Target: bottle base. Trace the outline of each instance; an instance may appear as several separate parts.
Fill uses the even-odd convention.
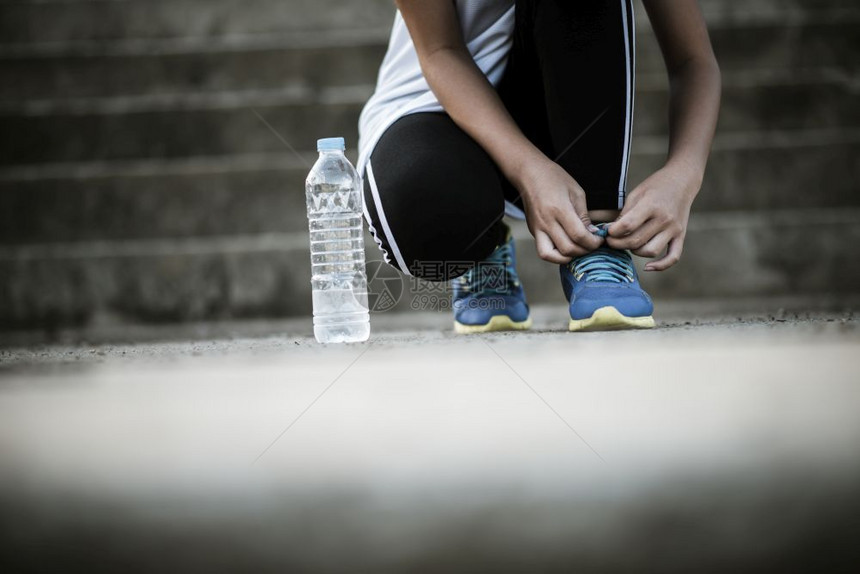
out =
[[[314,325],[314,334],[317,341],[322,344],[358,343],[368,341],[370,334],[370,322],[363,322],[361,323],[351,323],[339,325]]]

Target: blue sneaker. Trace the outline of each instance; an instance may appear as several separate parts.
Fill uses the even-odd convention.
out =
[[[596,331],[630,329],[654,329],[653,304],[649,296],[640,286],[630,253],[605,246],[589,254],[576,258],[569,264],[560,266],[560,274],[565,295],[569,303],[570,322],[569,331]]]
[[[516,259],[514,242],[509,229],[506,242],[497,248],[488,258],[477,265],[467,273],[452,282],[453,292],[453,306],[455,321],[455,331],[460,334],[471,334],[510,330],[528,330],[532,324],[524,292],[516,271]]]

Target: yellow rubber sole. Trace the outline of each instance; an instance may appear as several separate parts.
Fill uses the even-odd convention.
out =
[[[592,331],[607,331],[637,329],[653,329],[656,325],[653,317],[628,317],[623,315],[615,308],[610,306],[599,309],[595,311],[591,318],[580,320],[571,319],[569,325],[569,331],[573,332]]]
[[[493,317],[486,325],[465,325],[455,321],[454,329],[456,333],[465,335],[486,333],[504,331],[518,331],[527,330],[532,327],[532,319],[530,318],[522,322],[516,322],[506,315],[498,315]]]

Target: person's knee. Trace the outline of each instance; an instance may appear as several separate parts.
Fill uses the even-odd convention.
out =
[[[372,232],[384,255],[386,261],[402,272],[420,279],[433,282],[443,282],[459,277],[489,255],[501,241],[502,229],[501,217],[498,216],[495,221],[483,226],[476,225],[476,220],[464,219],[457,221],[448,221],[447,225],[428,225],[423,221],[414,221],[413,227],[420,233],[380,233],[375,223],[372,224]]]
[[[437,113],[405,117],[391,128],[377,146],[366,169],[365,202],[376,236],[392,262],[403,272],[432,281],[444,281],[462,274],[476,262],[487,256],[494,249],[499,224],[504,212],[504,194],[499,173],[489,156],[446,116]]]

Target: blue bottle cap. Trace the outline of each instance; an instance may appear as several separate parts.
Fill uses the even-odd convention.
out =
[[[337,138],[327,138],[318,140],[317,145],[318,151],[345,151],[345,140],[342,136]]]

